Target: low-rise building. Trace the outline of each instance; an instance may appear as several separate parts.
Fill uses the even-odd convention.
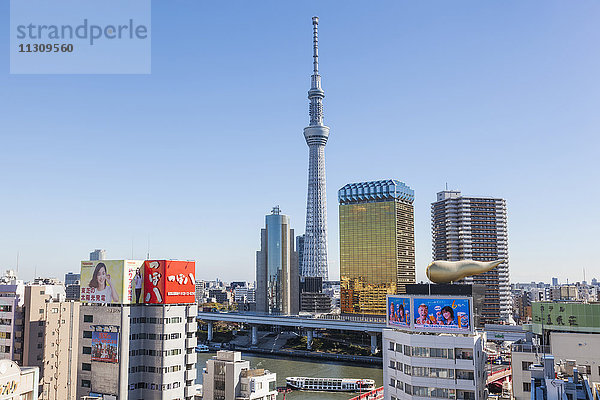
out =
[[[206,362],[206,366],[203,377],[203,400],[226,400],[230,399],[241,400],[252,400],[256,399],[275,400],[277,396],[276,383],[276,374],[263,369],[251,369],[249,361],[242,360],[241,356],[241,352],[229,351],[218,351],[216,356],[214,356]]]
[[[567,332],[549,332],[549,345],[541,346],[539,337],[536,341],[518,341],[512,345],[513,397],[518,400],[525,400],[530,398],[532,388],[530,366],[542,363],[544,357],[552,355],[557,364],[572,365],[578,369],[579,373],[584,374],[593,382],[600,382],[600,338],[600,334]]]
[[[4,400],[38,400],[38,389],[39,371],[37,367],[19,367],[14,361],[8,360],[0,360],[0,398]]]
[[[531,400],[552,400],[556,399],[561,400],[565,399],[592,400],[596,397],[592,394],[591,386],[585,374],[580,374],[577,368],[569,368],[569,366],[562,365],[557,369],[553,355],[544,355],[541,360],[541,364],[535,364],[529,367],[531,378],[530,387],[531,385]]]

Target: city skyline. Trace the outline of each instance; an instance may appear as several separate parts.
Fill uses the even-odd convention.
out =
[[[361,10],[340,3],[241,7],[227,14],[217,5],[202,4],[176,9],[154,2],[153,74],[144,76],[1,76],[0,84],[10,95],[0,99],[2,109],[0,162],[4,171],[3,222],[0,269],[15,269],[18,252],[20,278],[31,279],[35,272],[60,277],[76,268],[95,248],[107,249],[107,259],[146,258],[149,243],[151,258],[197,259],[199,279],[254,280],[254,258],[265,213],[276,203],[291,217],[293,230],[302,234],[306,200],[306,146],[298,130],[306,124],[306,77],[310,63],[310,17],[321,17],[321,56],[328,124],[335,132],[327,146],[328,198],[347,183],[397,177],[415,189],[415,232],[417,281],[425,280],[425,266],[431,261],[430,204],[446,184],[470,196],[500,197],[507,200],[512,281],[582,281],[584,267],[593,278],[593,241],[600,214],[589,202],[600,194],[593,150],[600,144],[597,134],[600,85],[596,76],[600,60],[592,45],[600,35],[595,19],[600,6],[588,1],[575,6],[553,2],[543,9],[539,4],[470,4],[461,9],[441,4],[433,10],[422,5],[388,3]],[[329,278],[339,279],[338,211],[329,207]],[[198,31],[191,28],[198,17],[209,14]],[[3,4],[1,15],[8,21],[8,4]],[[8,51],[0,57],[7,72]],[[245,197],[231,196],[234,185]],[[196,35],[192,47],[186,35]],[[0,32],[5,44],[9,33]],[[266,33],[263,20],[271,21]]]

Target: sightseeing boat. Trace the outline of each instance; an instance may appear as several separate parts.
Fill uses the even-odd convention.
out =
[[[333,378],[301,377],[287,377],[286,382],[289,387],[299,390],[314,391],[348,392],[363,392],[375,389],[375,381],[371,379],[355,379]]]

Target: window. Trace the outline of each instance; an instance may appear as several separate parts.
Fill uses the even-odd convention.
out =
[[[528,371],[530,366],[534,363],[533,362],[527,361],[522,361],[522,371]]]
[[[91,340],[92,336],[92,332],[90,331],[83,331],[83,338],[90,338]]]
[[[39,309],[39,314],[43,314],[44,313],[44,309]]]
[[[91,347],[85,346],[83,346],[83,354],[91,354]]]
[[[82,379],[81,384],[82,387],[86,388],[90,388],[91,386],[91,382],[90,380]]]
[[[526,392],[531,392],[531,382],[523,382],[523,391]]]
[[[85,371],[91,371],[91,364],[89,363],[82,363],[82,370]]]
[[[390,385],[391,387],[395,387],[396,385],[396,380],[394,378],[390,378]]]
[[[52,308],[51,311],[53,313],[58,313],[59,311],[59,309],[55,307],[56,308]]]
[[[84,322],[91,323],[93,322],[93,315],[84,315]]]
[[[389,349],[393,351],[395,350],[395,343],[391,341],[390,341],[389,345]]]
[[[396,369],[396,364],[394,360],[390,360],[389,368],[394,369]]]

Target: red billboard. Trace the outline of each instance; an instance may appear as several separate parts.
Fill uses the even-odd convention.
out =
[[[157,260],[147,260],[144,264],[144,302],[150,304],[172,304],[195,303],[195,261]]]

